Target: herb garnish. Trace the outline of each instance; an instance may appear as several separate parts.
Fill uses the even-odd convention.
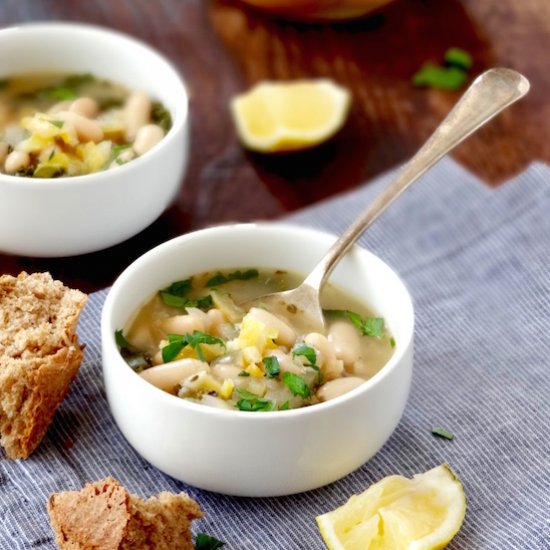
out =
[[[172,121],[170,113],[160,102],[156,101],[152,103],[151,113],[151,117],[152,121],[158,125],[164,130],[165,134],[169,131],[172,125]]]
[[[264,357],[262,361],[265,368],[265,373],[268,378],[276,378],[280,373],[280,365],[277,357],[273,356],[267,356],[269,357]]]
[[[56,100],[60,101],[71,100],[75,99],[77,96],[76,92],[72,89],[64,85],[53,88],[49,88],[42,90],[39,94],[41,98]]]
[[[48,122],[58,128],[62,128],[64,124],[64,121],[62,120],[54,120],[50,119],[42,118],[43,121]]]
[[[208,295],[196,298],[187,298],[186,296],[191,289],[193,288],[191,279],[187,279],[185,280],[177,281],[173,283],[168,287],[160,291],[160,296],[162,300],[166,305],[177,308],[196,307],[202,309],[211,309],[213,302],[211,295]]]
[[[467,71],[472,68],[473,62],[471,55],[467,52],[459,48],[454,47],[448,49],[444,55],[444,64],[440,65],[433,63],[427,63],[422,66],[420,70],[416,72],[412,79],[412,83],[416,86],[423,86],[442,89],[453,90],[459,89],[466,81],[468,77]]]
[[[391,337],[390,340],[390,345],[392,349],[396,347],[396,342],[394,337]]]
[[[454,434],[451,432],[441,427],[433,427],[431,431],[433,435],[450,440],[454,440]]]
[[[318,385],[322,384],[323,380],[323,374],[318,365],[316,365],[317,355],[315,349],[305,344],[301,344],[292,351],[292,357],[301,356],[305,357],[308,362],[303,365],[313,369],[318,372]]]
[[[202,332],[197,330],[196,330],[191,334],[187,333],[182,335],[176,334],[168,334],[168,344],[162,348],[162,358],[164,363],[166,363],[174,360],[183,348],[189,345],[196,351],[198,357],[201,361],[205,361],[204,355],[201,348],[200,344],[219,344],[225,348],[225,342],[221,339]]]
[[[453,66],[466,70],[470,69],[473,65],[473,60],[470,54],[464,50],[459,48],[454,47],[447,50],[444,55],[444,60],[446,65]]]
[[[378,338],[382,338],[384,334],[385,323],[383,318],[377,317],[370,317],[362,318],[358,313],[348,310],[327,310],[327,313],[338,315],[342,315],[348,318],[360,332],[364,336],[369,336]]]
[[[280,405],[279,408],[280,411],[285,410],[290,410],[290,402],[288,401],[286,401]]]
[[[195,540],[195,550],[216,550],[220,548],[225,545],[225,543],[211,536],[204,533],[198,533]]]
[[[249,377],[250,375],[250,373],[244,370],[240,371],[242,372],[239,372],[238,376],[241,377]]]
[[[308,398],[311,394],[310,388],[302,377],[296,374],[289,372],[284,372],[282,378],[283,382],[291,392],[293,395],[297,395],[303,398]]]
[[[237,392],[241,399],[234,405],[240,410],[251,412],[261,411],[266,412],[275,410],[276,404],[274,401],[267,400],[249,391],[241,389],[237,389]]]
[[[316,366],[316,358],[317,360],[315,349],[305,344],[301,344],[292,351],[292,357],[301,356],[305,357],[308,362],[307,366],[312,367]]]
[[[249,269],[245,271],[237,270],[226,275],[219,273],[208,280],[205,284],[206,287],[214,287],[235,280],[240,280],[245,281],[259,276],[259,273],[257,269]]]
[[[122,356],[130,367],[137,372],[141,372],[143,370],[152,366],[150,360],[144,353],[128,342],[128,341],[124,335],[122,330],[116,330],[114,335],[116,344]]]

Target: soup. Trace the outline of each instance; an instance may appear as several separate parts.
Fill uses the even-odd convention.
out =
[[[170,114],[162,105],[143,92],[130,90],[116,83],[87,74],[42,73],[15,76],[0,80],[0,172],[11,175],[39,178],[48,178],[83,175],[120,166],[145,153],[160,142],[171,126]]]
[[[302,275],[285,271],[244,269],[239,270],[202,273],[185,280],[177,281],[159,292],[140,309],[125,335],[120,331],[116,332],[117,343],[124,358],[139,375],[159,388],[183,399],[219,408],[246,411],[272,411],[298,408],[333,399],[357,387],[381,369],[391,357],[395,343],[382,318],[376,317],[368,307],[334,286],[328,284],[323,292],[322,301],[326,322],[324,333],[309,330],[300,311],[269,311],[260,304],[245,310],[238,305],[263,295],[295,287],[304,279]]]

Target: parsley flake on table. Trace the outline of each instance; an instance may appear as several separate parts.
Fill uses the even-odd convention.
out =
[[[427,87],[450,90],[458,90],[468,79],[468,71],[473,65],[473,61],[471,55],[466,51],[455,47],[447,49],[443,57],[444,64],[438,64],[431,62],[425,64],[413,75],[412,80],[413,85],[421,87]]]
[[[196,550],[216,550],[224,546],[225,543],[211,536],[204,533],[198,533],[196,537],[194,546]]]
[[[453,440],[455,435],[451,432],[441,427],[433,427],[431,431],[433,435],[449,440]]]

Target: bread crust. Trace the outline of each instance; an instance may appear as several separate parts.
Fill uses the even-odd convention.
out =
[[[170,550],[193,550],[190,522],[203,516],[198,504],[185,493],[174,494],[165,492],[145,500],[129,493],[112,476],[86,485],[81,491],[55,493],[50,496],[48,503],[48,513],[57,544],[61,550],[136,550],[141,549]]]
[[[60,281],[55,281],[49,273],[28,274],[24,271],[16,277],[4,275],[0,278],[0,441],[9,459],[28,458],[40,443],[59,405],[68,391],[70,384],[77,374],[84,355],[76,332],[78,318],[88,298],[82,292],[65,287]]]

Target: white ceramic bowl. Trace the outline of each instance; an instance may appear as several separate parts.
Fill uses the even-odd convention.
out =
[[[181,183],[188,158],[188,97],[182,79],[169,62],[147,45],[121,33],[98,27],[67,23],[39,23],[0,30],[0,79],[19,73],[47,70],[91,74],[120,83],[131,89],[142,90],[161,102],[171,113],[173,126],[161,142],[146,154],[116,169],[82,176],[51,179],[37,179],[0,174],[0,251],[14,254],[44,257],[67,256],[96,251],[126,240],[152,223],[170,204]]]
[[[407,400],[412,372],[413,338],[413,306],[407,289],[394,271],[372,253],[355,246],[335,269],[330,279],[371,305],[385,320],[396,341],[395,351],[389,362],[372,378],[351,392],[327,402],[296,410],[256,413],[216,409],[182,400],[155,387],[133,372],[118,352],[114,338],[115,330],[126,328],[141,305],[172,282],[207,270],[249,267],[281,268],[306,273],[322,256],[334,239],[331,235],[308,229],[280,224],[239,224],[211,228],[184,235],[156,247],[131,264],[116,281],[106,298],[101,321],[104,378],[108,402],[115,420],[127,440],[145,459],[170,476],[203,489],[240,496],[279,496],[313,489],[337,480],[362,465],[379,450],[398,424]]]

